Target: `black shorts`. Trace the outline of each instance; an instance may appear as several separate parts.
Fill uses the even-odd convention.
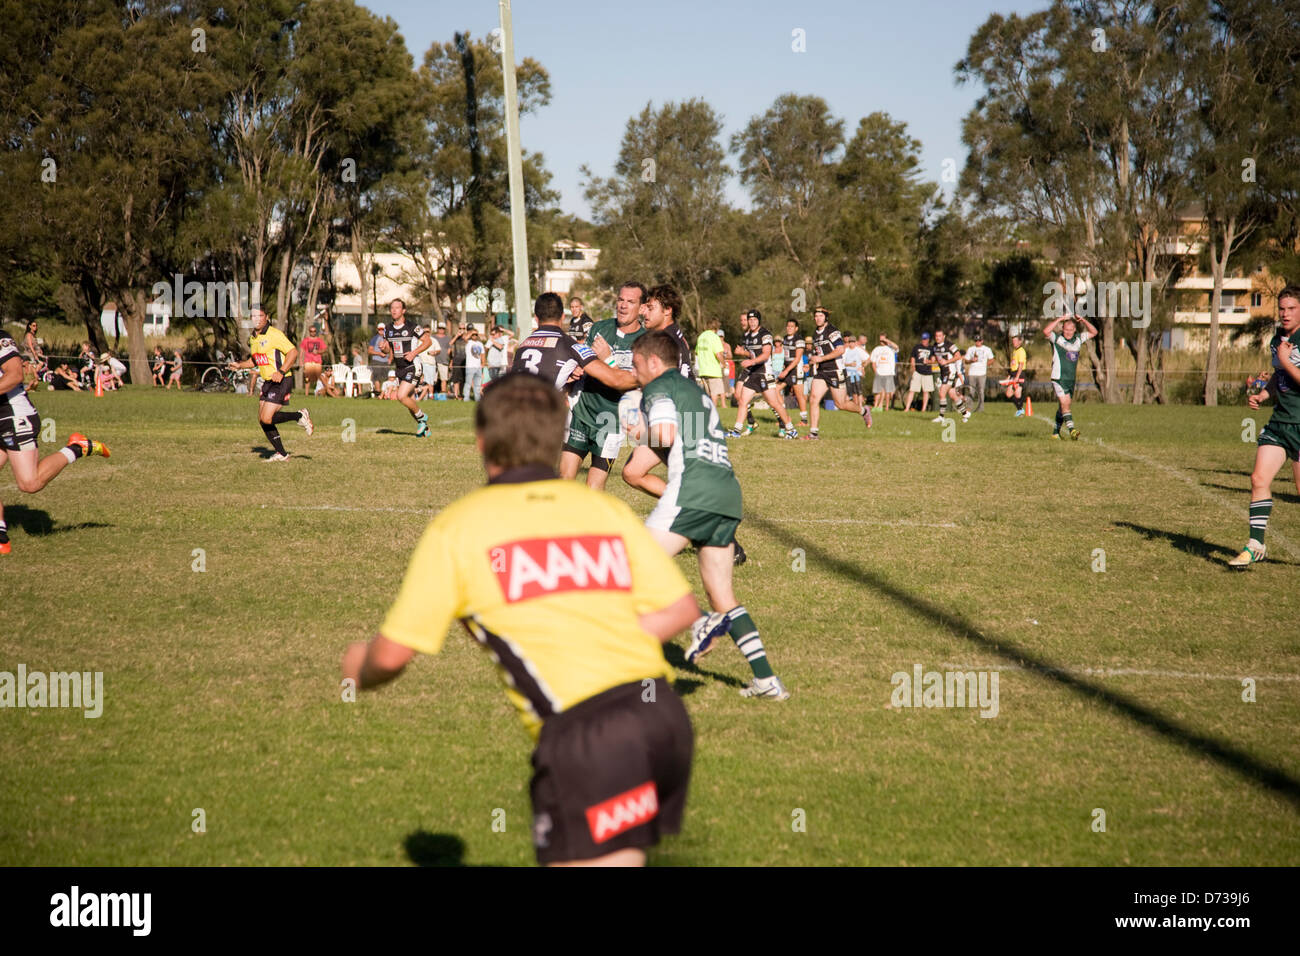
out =
[[[742,383],[746,388],[756,393],[760,394],[775,386],[775,381],[770,372],[769,368],[765,364],[754,366],[747,370],[743,370],[745,373]]]
[[[293,381],[291,377],[285,375],[280,382],[276,382],[268,380],[262,383],[260,395],[260,401],[274,403],[282,406],[288,404],[293,391]]]
[[[581,463],[590,453],[591,457],[590,468],[608,473],[612,467],[615,459],[600,456],[591,447],[581,448],[567,442],[562,446],[562,452],[569,452],[578,456]]]
[[[451,383],[463,385],[465,382],[465,365],[453,365],[451,368],[451,374],[450,379]]]
[[[396,363],[393,367],[399,383],[404,382],[412,384],[419,384],[422,380],[422,376],[415,363]]]
[[[821,363],[816,368],[815,378],[824,381],[831,389],[839,389],[845,387],[845,377],[843,373],[831,363]]]
[[[680,831],[686,800],[693,749],[693,730],[683,704],[665,679],[653,680],[653,700],[648,700],[652,686],[638,681],[614,687],[546,720],[532,758],[534,770],[530,788],[534,817],[534,843],[539,864],[597,858],[623,848],[643,848],[656,844],[661,836]]]
[[[11,411],[0,412],[0,447],[6,451],[23,451],[37,448],[41,421],[39,414],[22,415],[14,416]]]

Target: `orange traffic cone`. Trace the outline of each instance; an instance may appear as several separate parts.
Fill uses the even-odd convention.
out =
[[[1027,395],[1025,398],[1026,415],[1032,418],[1033,414],[1033,408],[1031,399]]]
[[[100,374],[96,371],[95,380],[95,396],[98,398],[103,398],[102,378]]]

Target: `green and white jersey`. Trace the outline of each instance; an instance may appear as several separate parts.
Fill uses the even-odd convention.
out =
[[[648,427],[663,424],[676,425],[676,435],[672,447],[654,449],[668,468],[667,486],[655,512],[664,513],[692,509],[738,519],[742,517],[741,490],[729,460],[725,435],[714,403],[698,384],[682,376],[674,367],[644,387],[641,406]]]
[[[583,386],[574,410],[574,419],[594,430],[604,422],[617,422],[617,409],[622,393],[590,377],[584,377]],[[612,318],[595,322],[587,334],[587,346],[592,346],[599,335],[611,348],[610,365],[632,372],[632,344],[647,331],[639,324],[627,333],[619,332],[616,319]]]
[[[1071,340],[1054,331],[1048,338],[1053,347],[1051,380],[1059,383],[1067,393],[1075,387],[1077,366],[1084,344],[1093,336],[1085,330],[1077,330],[1075,335]]]
[[[1283,369],[1283,364],[1278,354],[1278,347],[1285,338],[1297,348],[1291,352],[1289,363],[1300,368],[1300,328],[1288,337],[1279,328],[1270,341],[1271,363],[1274,371],[1268,388],[1273,397],[1274,408],[1270,421],[1279,423],[1300,424],[1300,388]]]

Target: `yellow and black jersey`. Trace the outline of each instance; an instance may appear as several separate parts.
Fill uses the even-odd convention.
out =
[[[279,329],[269,325],[264,333],[251,335],[249,341],[250,351],[259,375],[264,380],[269,380],[274,373],[282,370],[286,355],[295,347]]]
[[[639,627],[638,615],[665,607],[691,592],[681,573],[625,503],[575,482],[556,479],[547,469],[515,469],[444,509],[428,526],[413,555],[397,599],[380,629],[384,637],[423,653],[438,653],[452,619],[457,617],[498,664],[508,695],[535,739],[544,720],[608,689],[647,678],[672,677],[658,638]]]
[[[1022,377],[1027,365],[1027,353],[1023,346],[1015,349],[1012,354],[1010,364],[1011,373],[1013,373],[1011,377]]]

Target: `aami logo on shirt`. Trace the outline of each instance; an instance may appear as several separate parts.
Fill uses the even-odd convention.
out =
[[[585,812],[594,844],[600,844],[630,829],[645,823],[658,814],[657,790],[653,781],[647,782],[603,802],[587,808]]]
[[[584,535],[580,536],[530,539],[509,542],[489,550],[492,571],[496,574],[506,600],[511,603],[544,595],[576,590],[631,590],[632,579],[625,545],[621,537],[610,535]]]

